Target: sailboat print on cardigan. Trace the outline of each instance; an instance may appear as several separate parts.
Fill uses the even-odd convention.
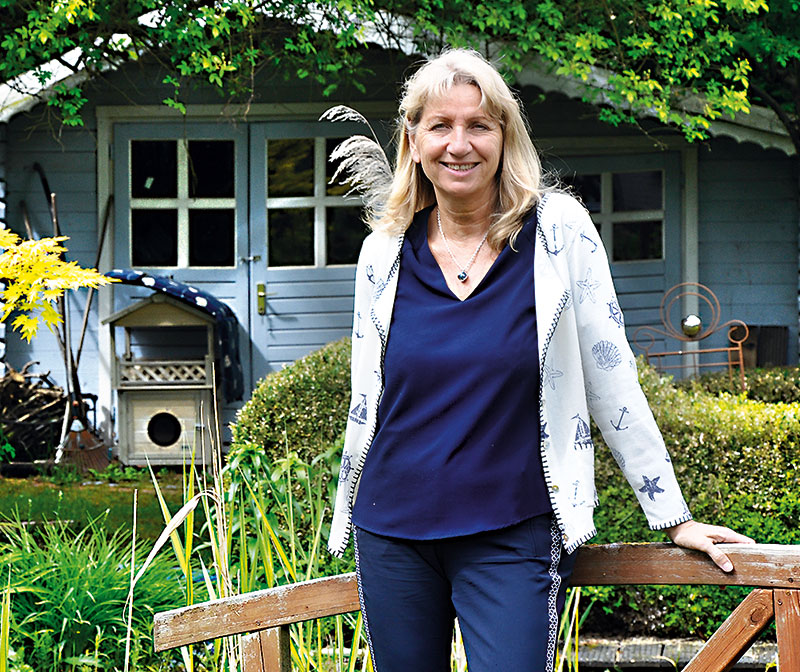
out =
[[[359,424],[364,424],[366,423],[368,408],[366,394],[361,394],[361,401],[349,411],[349,417],[350,420]]]
[[[591,449],[593,445],[592,443],[589,425],[581,418],[579,414],[577,414],[571,418],[573,419],[577,419],[576,431],[574,445],[574,450],[582,450]]]

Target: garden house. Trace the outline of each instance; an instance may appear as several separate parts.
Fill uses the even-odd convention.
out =
[[[364,93],[344,86],[328,99],[315,84],[264,71],[256,83],[257,99],[245,108],[221,103],[217,94],[198,88],[186,92],[186,116],[160,103],[172,93],[157,66],[137,63],[86,84],[85,127],[52,127],[48,107],[33,99],[0,100],[0,158],[5,224],[24,232],[22,202],[37,236],[53,232],[40,178],[43,173],[56,197],[70,258],[91,266],[101,245],[100,270],[133,269],[195,287],[225,302],[235,314],[245,400],[258,379],[328,342],[351,333],[354,267],[365,228],[360,220],[358,202],[345,196],[346,188],[328,183],[334,169],[326,158],[341,137],[368,130],[356,124],[319,122],[320,114],[336,103],[350,104],[371,119],[381,141],[388,145],[399,86],[410,60],[404,54],[375,48],[369,55],[372,74]],[[798,363],[798,183],[798,163],[791,142],[771,112],[756,108],[750,115],[712,123],[710,140],[690,145],[677,132],[645,118],[641,128],[607,126],[597,119],[597,109],[580,101],[574,84],[531,67],[518,74],[517,89],[530,117],[533,136],[546,165],[580,194],[605,241],[630,336],[636,327],[659,322],[658,309],[663,293],[678,282],[700,282],[712,288],[720,300],[723,319],[738,318],[749,325],[775,327],[780,346],[770,356],[774,364]],[[115,316],[153,295],[153,290],[142,285],[117,284],[101,290],[92,308],[79,376],[84,389],[98,393],[98,423],[107,436],[126,437],[120,424],[125,394],[114,382],[116,354],[111,334]],[[8,330],[4,357],[17,368],[35,359],[57,379],[65,376],[56,340],[46,330],[28,344]],[[223,426],[232,420],[243,399],[221,402]],[[86,294],[71,295],[76,334]],[[110,208],[108,232],[100,239],[106,208]],[[685,313],[698,311],[688,298]],[[153,345],[167,333],[155,330]]]

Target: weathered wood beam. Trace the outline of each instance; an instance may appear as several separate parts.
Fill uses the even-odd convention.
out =
[[[781,671],[791,671],[800,670],[800,590],[774,590],[774,603],[777,637],[779,667]]]
[[[668,543],[653,544],[584,545],[579,552],[571,585],[613,585],[672,584],[742,585],[769,588],[787,588],[800,587],[800,547],[769,545],[721,545],[731,558],[736,568],[735,572],[727,574],[718,569],[704,554],[680,548]],[[355,574],[346,574],[246,594],[159,613],[154,616],[154,644],[157,651],[224,636],[265,629],[300,621],[359,610]]]
[[[732,669],[735,664],[748,649],[763,630],[770,622],[773,616],[773,590],[756,589],[749,594],[736,608],[683,670],[683,672],[726,672]],[[784,669],[796,669],[790,667]]]
[[[571,585],[736,585],[769,588],[800,588],[800,546],[759,544],[753,545],[720,544],[719,548],[728,554],[736,569],[730,574],[722,572],[705,554],[681,548],[669,543],[631,544],[588,545],[579,549]]]
[[[266,629],[301,621],[360,610],[355,573],[348,573],[244,594],[159,613],[154,616],[154,644],[157,651],[224,636]]]

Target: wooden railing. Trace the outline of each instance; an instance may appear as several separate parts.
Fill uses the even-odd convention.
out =
[[[731,668],[774,617],[776,623],[779,672],[800,672],[800,546],[762,545],[720,545],[734,562],[735,572],[725,575],[705,555],[666,543],[590,545],[579,549],[571,586],[621,585],[665,585],[692,584],[749,586],[755,588],[738,606],[682,672],[723,672]],[[159,613],[154,616],[154,644],[157,651],[231,635],[249,633],[243,639],[244,659],[242,672],[290,672],[289,624],[359,610],[355,574],[345,574],[250,593]]]

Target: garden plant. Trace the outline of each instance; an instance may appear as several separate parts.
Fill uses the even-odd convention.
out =
[[[0,672],[112,670],[177,670],[183,672],[238,669],[241,653],[238,637],[156,655],[151,649],[152,612],[220,597],[353,570],[352,556],[339,561],[323,550],[329,523],[328,505],[334,487],[347,408],[349,343],[344,339],[262,380],[239,415],[226,465],[218,461],[205,471],[188,465],[182,480],[183,506],[176,514],[164,499],[158,477],[152,477],[167,526],[155,544],[122,533],[108,534],[99,519],[73,529],[58,523],[32,529],[15,519],[0,546],[0,652]],[[698,516],[735,527],[762,542],[797,543],[800,535],[794,523],[800,513],[798,466],[800,458],[800,404],[725,391],[715,378],[679,384],[640,363],[640,378],[664,435],[690,507]],[[571,592],[562,622],[560,661],[561,670],[577,669],[575,642],[580,631],[619,635],[708,636],[742,598],[742,589],[706,587],[601,588]],[[361,616],[353,614],[294,625],[291,635],[292,670],[371,670]],[[654,541],[663,537],[650,531],[597,431],[599,507],[596,515],[602,541]],[[751,373],[750,395],[760,397],[758,380],[798,380],[796,369]],[[452,671],[464,670],[463,648],[457,638],[453,646]],[[137,574],[132,603],[128,602],[131,574]],[[786,382],[786,396],[795,383]]]

